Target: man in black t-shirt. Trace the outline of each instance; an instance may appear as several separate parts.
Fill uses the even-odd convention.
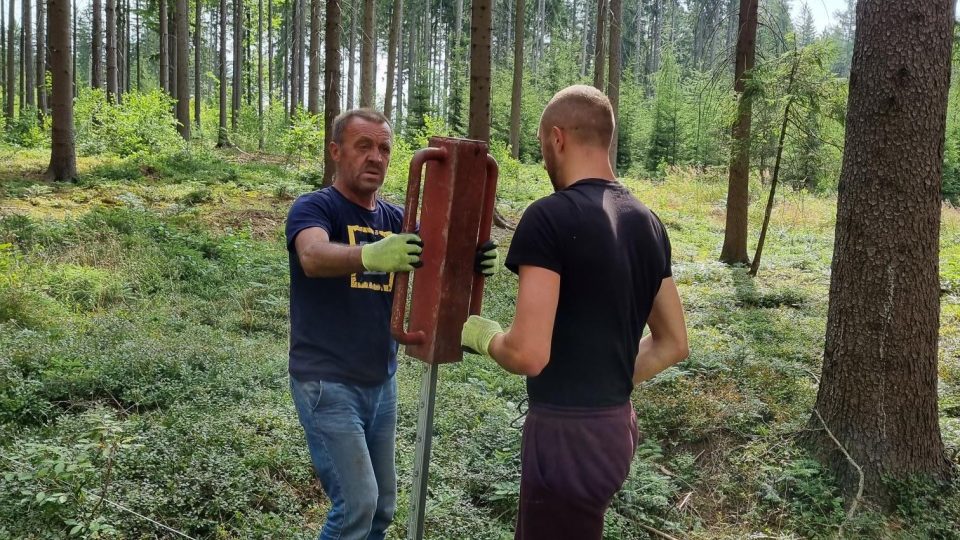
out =
[[[591,86],[572,86],[557,93],[544,110],[538,132],[545,166],[556,193],[532,203],[520,219],[505,265],[520,276],[514,323],[505,333],[498,323],[473,315],[464,326],[462,343],[467,349],[491,356],[507,371],[526,376],[530,406],[523,433],[518,539],[599,540],[602,536],[604,513],[627,476],[638,437],[635,415],[630,400],[633,385],[684,359],[689,352],[681,302],[671,274],[671,252],[667,232],[658,218],[617,181],[607,157],[615,123],[608,98]],[[650,334],[641,339],[644,326],[650,327]]]

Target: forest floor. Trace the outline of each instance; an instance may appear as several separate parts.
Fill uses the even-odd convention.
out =
[[[80,182],[54,185],[41,179],[48,153],[0,147],[0,538],[63,538],[73,531],[78,537],[173,538],[169,532],[112,504],[117,503],[195,538],[314,538],[328,505],[312,475],[305,444],[290,398],[286,373],[288,269],[282,229],[286,213],[295,196],[311,190],[316,173],[274,158],[196,150],[191,153],[130,158],[80,158]],[[656,538],[653,529],[681,538],[806,538],[833,536],[841,525],[849,537],[960,538],[960,494],[916,485],[898,486],[899,511],[885,518],[867,508],[848,523],[834,480],[798,444],[815,398],[823,348],[836,199],[786,190],[778,197],[758,278],[716,262],[722,240],[726,181],[722,172],[673,170],[663,180],[622,179],[664,221],[672,238],[675,276],[686,308],[692,357],[635,390],[633,399],[644,436],[628,481],[607,516],[606,539]],[[523,380],[478,357],[469,355],[464,362],[440,368],[427,537],[439,539],[511,539],[517,499]],[[960,447],[960,211],[944,206],[941,248],[942,301],[940,367],[941,430],[955,463]],[[389,538],[405,538],[421,364],[401,358],[399,372],[398,468],[401,503]],[[504,168],[499,209],[514,223],[529,202],[551,191],[539,165]],[[507,272],[488,282],[484,314],[509,324],[517,280]],[[757,183],[751,186],[751,235],[757,236],[767,190]],[[393,167],[384,194],[399,203],[405,185]],[[505,250],[511,232],[496,230]]]

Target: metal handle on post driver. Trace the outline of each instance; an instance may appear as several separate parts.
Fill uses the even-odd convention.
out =
[[[444,161],[448,155],[445,148],[426,148],[415,153],[410,164],[403,226],[402,233],[413,233],[416,229],[422,173],[426,161]],[[395,288],[391,321],[391,333],[397,342],[404,345],[415,345],[424,343],[426,338],[425,333],[421,331],[407,332],[404,327],[409,279],[409,271],[395,274]]]
[[[495,210],[497,180],[499,167],[497,162],[493,156],[488,154],[487,158],[486,179],[484,189],[484,198],[478,237],[478,246],[490,240],[493,217]],[[481,273],[474,276],[470,308],[470,315],[480,315],[481,311],[485,278]]]

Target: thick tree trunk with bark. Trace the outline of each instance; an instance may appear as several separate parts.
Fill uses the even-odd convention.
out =
[[[268,0],[267,11],[267,36],[268,60],[267,64],[268,70],[268,81],[267,85],[268,91],[268,103],[271,107],[273,103],[274,79],[273,73],[274,55],[273,32],[273,0]]]
[[[807,442],[838,476],[847,496],[856,493],[861,476],[851,460],[862,470],[864,495],[882,504],[890,503],[884,477],[901,480],[916,475],[942,481],[952,474],[938,426],[937,379],[939,312],[939,238],[944,140],[954,22],[953,0],[861,0],[857,6],[857,25],[846,121],[846,137],[839,190],[837,222],[823,368],[821,381]],[[841,444],[852,460],[839,450]]]
[[[520,118],[522,94],[523,68],[524,22],[524,17],[525,0],[516,0],[514,39],[514,58],[510,126],[510,140],[511,154],[514,159],[519,158],[520,144]]]
[[[243,49],[243,0],[234,0],[233,37],[233,48],[232,85],[231,118],[231,129],[235,131],[237,129],[242,101]]]
[[[491,50],[492,17],[490,0],[474,0],[472,4],[471,39],[470,86],[470,109],[468,137],[476,140],[489,141],[490,129],[490,99],[491,65],[490,60]]]
[[[329,148],[332,137],[332,125],[335,118],[340,112],[341,56],[340,31],[341,19],[340,0],[327,0],[326,11],[325,36],[325,100],[324,117],[325,121],[324,168],[323,185],[328,186],[332,184],[335,171]]]
[[[758,0],[740,0],[739,33],[736,51],[736,65],[735,90],[739,97],[738,114],[732,129],[733,142],[729,174],[725,235],[720,260],[728,264],[749,264],[747,252],[747,234],[749,199],[750,138],[752,117],[752,96],[744,91],[755,62],[755,47],[758,19]]]
[[[257,65],[257,86],[258,90],[257,97],[258,123],[258,150],[263,151],[265,142],[264,137],[263,108],[263,31],[263,0],[258,0],[258,17],[257,34],[258,38],[257,53],[258,58]]]
[[[612,106],[615,122],[614,130],[609,152],[611,166],[616,172],[618,149],[619,115],[619,101],[621,70],[622,66],[621,51],[622,11],[623,12],[622,0],[610,0],[609,66],[609,73],[607,94]]]
[[[190,140],[190,106],[188,47],[189,38],[188,25],[188,0],[176,0],[175,14],[177,33],[177,56],[178,60],[176,72],[177,98],[176,111],[179,124],[178,131],[185,140]]]
[[[300,43],[301,35],[298,30],[301,13],[299,9],[299,3],[304,0],[291,0],[291,33],[290,76],[290,111],[292,115],[301,104],[301,98],[300,94],[302,87],[296,84],[299,79],[299,70],[302,69],[303,62],[299,55],[302,49]]]
[[[108,101],[115,103],[118,92],[117,26],[116,7],[116,0],[106,0],[105,18],[106,32],[106,73],[107,95]]]
[[[356,38],[357,16],[356,0],[349,0],[350,12],[350,32],[348,44],[347,74],[346,81],[346,106],[348,110],[354,108],[355,74],[356,46]]]
[[[391,23],[388,40],[388,60],[386,85],[384,105],[384,114],[389,120],[392,116],[393,108],[393,100],[395,89],[395,77],[397,69],[398,47],[401,41],[400,36],[402,26],[403,0],[393,0],[393,5]]]
[[[160,87],[165,92],[170,92],[169,75],[169,54],[167,10],[166,0],[159,0],[159,29],[160,33],[159,50],[160,60],[159,64],[160,76]],[[100,0],[93,0],[96,2]]]
[[[322,5],[321,0],[310,0],[311,9],[310,42],[309,56],[310,60],[309,69],[309,78],[308,111],[313,115],[319,114],[320,90],[320,69],[321,63],[320,52]]]
[[[73,87],[70,21],[71,4],[69,0],[48,0],[50,31],[50,64],[52,79],[51,105],[52,109],[51,156],[46,175],[48,179],[59,181],[73,180],[77,178],[73,123]]]
[[[360,107],[374,107],[376,83],[376,46],[377,36],[375,19],[376,11],[376,4],[374,0],[364,0],[361,51],[361,68]]]
[[[140,0],[136,0],[136,78],[137,90],[142,91],[141,68],[141,57],[140,44],[141,40],[140,25]]]

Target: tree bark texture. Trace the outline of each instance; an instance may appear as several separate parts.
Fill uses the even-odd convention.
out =
[[[332,184],[335,171],[329,148],[332,140],[332,127],[333,121],[340,112],[341,56],[340,32],[341,18],[340,0],[327,0],[326,9],[325,36],[325,99],[324,118],[325,122],[324,163],[323,185],[328,186]]]
[[[34,69],[32,21],[30,0],[23,0],[21,16],[22,26],[23,44],[21,50],[24,66],[24,73],[25,97],[24,102],[25,106],[31,107],[35,107],[35,73]]]
[[[5,96],[4,113],[8,123],[12,121],[14,116],[16,85],[16,68],[15,45],[15,0],[8,0],[8,7],[7,45],[6,54],[6,89]]]
[[[169,54],[167,10],[166,0],[159,0],[159,29],[160,33],[159,52],[160,60],[159,64],[160,76],[160,87],[165,92],[170,92],[169,75]],[[94,0],[96,3],[100,0]]]
[[[105,18],[106,32],[106,66],[107,70],[106,74],[107,94],[108,101],[115,103],[118,91],[118,68],[117,45],[117,31],[116,0],[106,0]]]
[[[739,31],[736,52],[736,73],[734,90],[739,95],[738,112],[732,131],[733,144],[729,173],[725,235],[720,260],[728,264],[748,264],[747,239],[749,200],[749,191],[750,139],[752,116],[752,98],[745,90],[755,62],[755,50],[758,19],[758,0],[740,0]]]
[[[519,158],[520,144],[520,117],[522,96],[524,31],[524,16],[525,0],[516,0],[514,39],[514,58],[510,126],[510,142],[511,154],[514,159]]]
[[[226,0],[220,0],[219,5],[219,106],[218,147],[226,147],[230,145],[227,133],[227,63],[226,40],[227,16],[227,4]]]
[[[177,33],[177,56],[178,60],[176,69],[177,101],[176,107],[179,133],[186,140],[190,140],[190,103],[188,47],[189,40],[188,21],[188,0],[176,0],[175,12]]]
[[[864,494],[882,504],[889,503],[883,477],[903,479],[916,474],[943,481],[951,474],[938,426],[937,379],[939,312],[939,235],[941,212],[941,183],[955,6],[952,0],[860,0],[857,6],[857,24],[846,121],[846,136],[838,199],[838,209],[822,377],[815,410],[864,473]],[[837,475],[849,496],[860,476],[828,437],[815,411],[807,441]]]
[[[492,17],[490,0],[473,0],[472,5],[471,36],[470,90],[470,112],[468,132],[468,137],[476,140],[489,141],[490,129],[490,99],[491,65],[490,60],[491,50]]]
[[[77,178],[73,123],[73,87],[70,21],[71,5],[70,0],[48,0],[50,31],[50,65],[52,80],[51,106],[52,110],[51,156],[46,175],[49,179],[60,181],[72,180]]]
[[[320,71],[321,61],[320,52],[322,5],[321,0],[310,0],[311,10],[310,39],[310,44],[309,55],[310,59],[309,68],[309,78],[308,111],[315,115],[319,114],[320,98]]]
[[[201,84],[202,80],[201,76],[202,58],[201,54],[202,48],[202,43],[201,39],[202,33],[202,2],[199,0],[195,0],[194,47],[194,121],[198,128],[200,127],[201,109]]]
[[[376,13],[376,4],[374,0],[364,0],[361,51],[361,68],[360,107],[370,108],[374,106],[374,102],[376,95],[376,49],[377,37],[375,17]]]
[[[393,5],[391,22],[388,40],[388,61],[386,85],[384,100],[384,114],[389,120],[392,116],[393,108],[393,99],[395,88],[398,54],[398,47],[401,41],[400,36],[402,28],[403,0],[393,0]]]
[[[610,0],[609,52],[608,56],[609,62],[607,94],[612,106],[615,123],[609,153],[609,157],[614,173],[617,169],[619,118],[619,101],[622,58],[621,38],[623,9],[622,0]]]

